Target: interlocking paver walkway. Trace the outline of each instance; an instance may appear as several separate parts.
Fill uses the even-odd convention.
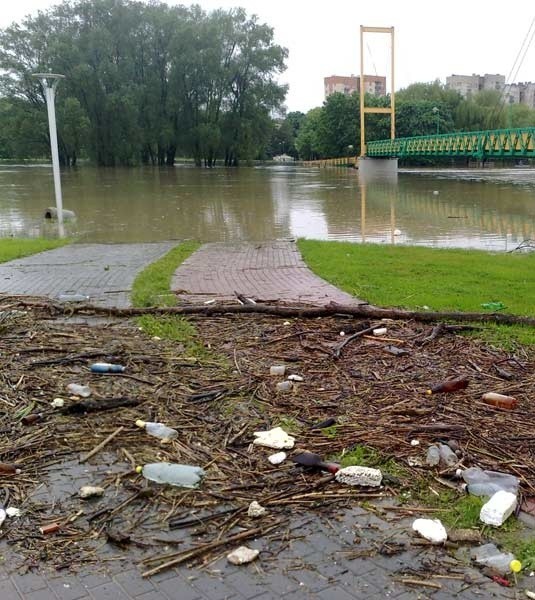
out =
[[[178,267],[172,281],[172,289],[178,293],[180,299],[189,302],[203,302],[211,299],[224,300],[235,299],[235,291],[250,297],[265,300],[277,300],[319,305],[335,302],[341,304],[361,303],[358,299],[333,286],[314,274],[305,264],[294,241],[277,241],[254,243],[213,243],[205,244]]]
[[[118,244],[74,244],[4,263],[0,265],[0,293],[5,294],[56,297],[60,294],[75,293],[89,296],[92,303],[106,306],[125,307],[130,305],[129,297],[132,284],[136,276],[144,267],[158,259],[172,248],[177,242]]]

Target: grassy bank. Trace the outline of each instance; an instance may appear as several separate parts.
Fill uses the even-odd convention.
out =
[[[53,249],[67,244],[71,240],[61,239],[48,239],[40,238],[30,239],[0,238],[0,263],[6,262],[12,260],[47,250]]]
[[[134,282],[132,292],[132,304],[137,307],[162,306],[176,306],[177,300],[170,288],[173,273],[184,260],[199,248],[200,244],[195,241],[187,241],[178,245],[157,261],[151,264],[138,275]],[[203,345],[198,341],[196,328],[185,318],[178,316],[164,316],[144,315],[137,320],[139,325],[147,335],[175,341],[183,345],[187,355],[198,358],[202,357],[205,353]]]
[[[490,302],[502,302],[505,306],[504,312],[520,315],[533,316],[535,312],[535,254],[502,254],[471,250],[443,249],[403,246],[386,246],[340,242],[324,242],[309,240],[300,240],[298,245],[306,263],[316,274],[344,290],[373,304],[406,308],[481,312],[486,310],[480,305]],[[535,333],[530,329],[518,327],[488,326],[483,334],[501,343],[508,343],[515,339],[523,343],[535,344]]]

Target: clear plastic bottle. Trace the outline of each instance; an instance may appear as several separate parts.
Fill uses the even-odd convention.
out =
[[[465,482],[468,484],[467,489],[470,494],[478,496],[491,496],[497,492],[502,490],[516,494],[519,486],[519,479],[511,474],[483,470],[478,467],[472,467],[463,471],[461,475]]]
[[[457,456],[448,445],[444,444],[439,444],[438,449],[439,447],[439,453],[440,459],[446,466],[451,467],[455,465],[459,460]]]
[[[168,484],[179,487],[194,488],[198,487],[205,475],[205,471],[201,467],[186,465],[162,462],[158,463],[150,463],[136,469],[138,473],[142,473],[145,478],[158,483],[164,484]]]
[[[432,444],[428,449],[426,457],[426,464],[430,466],[437,466],[440,461],[440,452],[438,447]]]
[[[67,385],[67,390],[73,395],[79,396],[85,398],[90,397],[91,393],[89,386],[72,383]]]
[[[139,427],[145,429],[148,434],[158,438],[162,440],[168,441],[174,439],[178,437],[178,431],[167,426],[161,423],[153,422],[146,422],[142,420],[138,420],[134,423]]]
[[[86,302],[90,300],[90,297],[86,295],[77,293],[67,293],[58,295],[58,300],[61,302]]]
[[[515,560],[515,556],[511,553],[507,553],[501,552],[493,543],[488,543],[472,550],[471,556],[474,561],[478,564],[489,567],[502,575],[510,573],[511,569],[510,565],[511,561]]]

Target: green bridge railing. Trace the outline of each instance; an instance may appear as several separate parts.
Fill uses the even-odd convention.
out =
[[[535,126],[525,128],[507,129],[488,131],[449,133],[445,134],[373,141],[366,143],[366,155],[370,157],[396,157],[400,158],[411,157],[439,156],[448,157],[471,157],[481,160],[488,158],[535,158]]]

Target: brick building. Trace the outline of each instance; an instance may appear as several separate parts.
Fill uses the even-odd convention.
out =
[[[360,92],[360,77],[352,75],[350,76],[339,76],[334,75],[324,78],[324,86],[325,98],[332,94],[337,92],[349,95],[355,92]],[[364,75],[364,92],[376,96],[386,96],[386,77],[380,76]]]

